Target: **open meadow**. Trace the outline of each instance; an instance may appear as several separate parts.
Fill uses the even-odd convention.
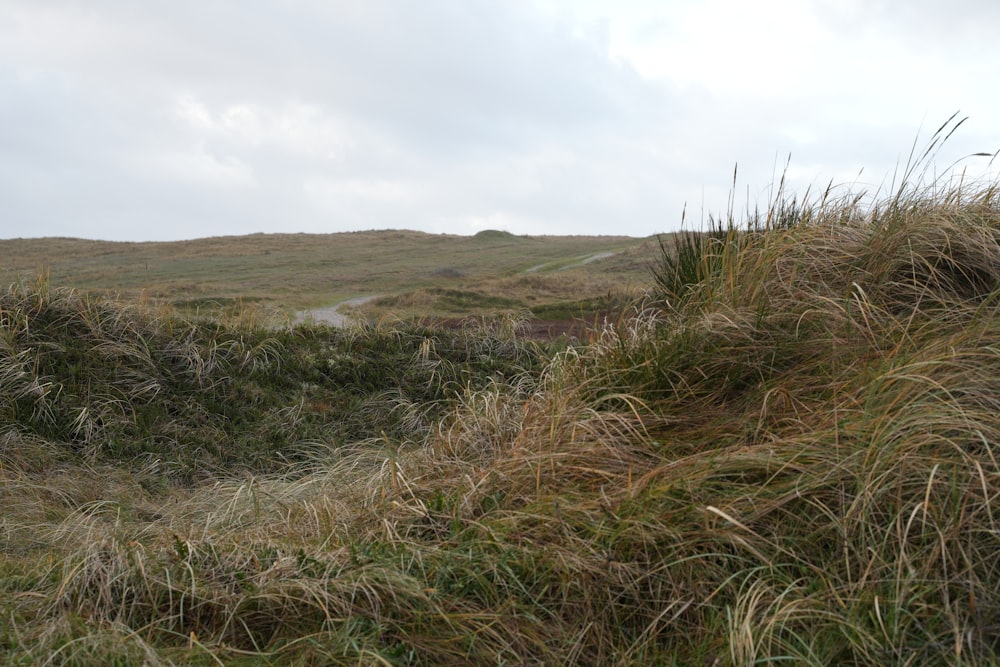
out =
[[[3,241],[22,278],[0,296],[0,663],[19,665],[1000,665],[1000,193],[993,187],[900,187],[872,202],[828,196],[815,203],[778,201],[761,214],[662,240],[568,238],[533,255],[536,240],[494,233],[467,239],[365,233],[341,256],[306,237],[254,237],[133,248],[95,243],[83,254],[74,241]],[[355,326],[287,325],[292,311],[365,294],[386,296]],[[576,311],[617,313],[586,338],[553,342],[526,335],[532,317],[563,318]],[[444,328],[422,316],[449,317],[490,311]],[[243,300],[261,305],[264,317],[225,308]],[[296,243],[306,259],[292,272],[284,255]],[[571,271],[595,271],[575,285]]]
[[[658,248],[657,240],[623,237],[548,236],[526,237],[488,229],[474,236],[437,235],[408,231],[378,231],[329,234],[262,234],[171,242],[132,243],[63,239],[0,239],[0,280],[5,285],[35,281],[41,273],[50,284],[170,306],[190,315],[249,312],[275,323],[294,321],[298,311],[326,307],[360,296],[380,297],[365,308],[368,318],[453,317],[515,310],[544,319],[574,317],[629,296],[646,283]]]

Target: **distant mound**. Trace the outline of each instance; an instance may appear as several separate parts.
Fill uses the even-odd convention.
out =
[[[473,238],[481,240],[514,240],[522,238],[507,231],[495,230],[484,230],[475,234]]]

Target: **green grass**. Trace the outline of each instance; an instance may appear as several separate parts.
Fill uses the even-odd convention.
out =
[[[938,183],[903,188],[865,206],[855,197],[799,205],[793,225],[738,225],[727,243],[708,246],[694,278],[648,277],[651,289],[585,344],[547,348],[522,338],[525,321],[513,316],[472,320],[456,331],[389,323],[338,330],[309,326],[275,330],[242,317],[211,322],[34,284],[4,295],[0,405],[6,426],[0,437],[0,661],[10,664],[751,665],[1000,665],[1000,463],[1000,197],[993,186],[948,188]],[[497,281],[544,280],[548,277],[508,276]]]

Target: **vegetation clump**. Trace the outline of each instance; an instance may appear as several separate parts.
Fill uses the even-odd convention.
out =
[[[507,240],[514,240],[521,238],[508,231],[502,230],[487,229],[476,233],[473,238],[480,240],[496,241]]]
[[[89,324],[42,292],[13,292],[4,303],[4,415],[10,425],[0,448],[5,545],[0,578],[0,655],[13,664],[421,664],[744,665],[777,662],[817,665],[998,664],[1000,648],[1000,504],[1000,203],[996,188],[906,190],[865,206],[856,198],[799,206],[793,223],[727,230],[719,242],[699,238],[695,274],[674,275],[676,255],[664,256],[649,296],[586,344],[550,352],[521,342],[511,319],[449,334],[375,327],[339,332],[312,327],[280,331],[205,324],[161,328],[117,305],[87,306]],[[123,450],[101,450],[152,404],[153,382],[166,402],[164,420],[208,419],[223,443],[260,439],[261,423],[228,437],[243,407],[271,425],[288,412],[281,429],[326,441],[275,473],[260,464],[225,474],[232,461],[193,443],[184,456],[212,458],[216,475],[197,484],[136,487]],[[22,453],[43,443],[50,450],[97,452],[64,465],[102,466],[106,487],[98,493],[64,479],[60,466],[26,466]],[[367,412],[335,386],[393,407]],[[101,346],[89,331],[114,331],[123,348]],[[341,432],[345,404],[364,414],[361,423]],[[296,448],[288,441],[259,455],[285,461]]]
[[[0,296],[0,414],[8,441],[41,441],[57,460],[146,465],[153,462],[179,480],[218,474],[275,472],[308,457],[311,450],[391,435],[398,439],[420,437],[414,426],[444,411],[443,403],[462,388],[481,385],[486,377],[517,375],[542,363],[541,353],[530,345],[507,345],[484,326],[454,333],[417,327],[391,329],[363,324],[349,331],[314,325],[276,331],[245,316],[225,322],[189,319],[135,304],[49,287],[44,281],[38,286],[15,286]]]

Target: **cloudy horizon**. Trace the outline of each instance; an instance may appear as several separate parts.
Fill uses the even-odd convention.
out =
[[[993,34],[1000,23],[1000,5],[988,0],[954,0],[945,7],[927,0],[773,0],[747,4],[738,0],[422,0],[243,0],[181,0],[165,3],[0,0],[0,200],[5,204],[0,238],[59,236],[128,241],[175,240],[237,234],[405,229],[458,235],[496,228],[519,234],[649,235],[678,229],[685,209],[688,227],[727,207],[731,192],[738,208],[766,203],[783,172],[791,194],[837,185],[871,191],[883,188],[952,113],[968,119],[938,152],[930,171],[967,170],[970,178],[995,178],[997,163],[970,154],[1000,151],[1000,92],[993,83],[1000,53]]]

